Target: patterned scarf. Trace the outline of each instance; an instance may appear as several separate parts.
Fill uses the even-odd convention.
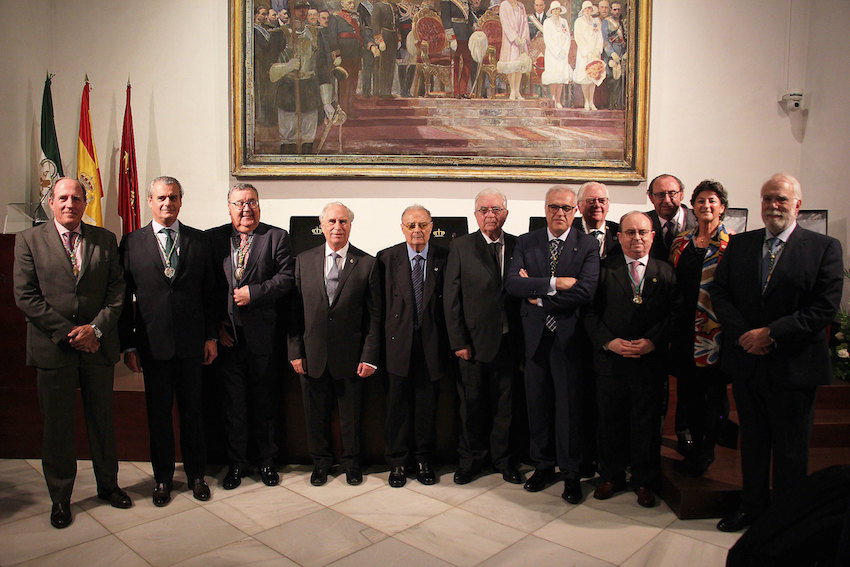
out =
[[[699,293],[696,306],[695,325],[694,359],[696,366],[701,367],[716,365],[719,359],[721,340],[721,327],[712,306],[709,289],[713,281],[716,268],[718,263],[729,243],[729,235],[723,224],[720,224],[709,242],[707,252],[703,262]],[[685,249],[692,241],[698,228],[696,227],[677,236],[672,243],[670,251],[670,260],[673,265],[677,265]]]

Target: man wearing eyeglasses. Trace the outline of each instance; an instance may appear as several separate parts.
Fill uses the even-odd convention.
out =
[[[801,182],[789,175],[778,173],[769,178],[761,187],[761,213],[765,228],[746,232],[733,237],[718,267],[710,293],[714,308],[723,329],[722,369],[733,377],[733,391],[741,426],[741,464],[743,483],[740,508],[717,523],[717,529],[727,532],[741,531],[764,514],[771,501],[770,479],[771,461],[774,500],[799,498],[800,481],[807,475],[809,445],[817,386],[829,383],[832,377],[827,329],[838,311],[843,288],[841,244],[837,239],[803,229],[796,221],[802,202]]]
[[[631,486],[641,507],[653,507],[660,480],[661,405],[664,382],[667,373],[666,354],[672,330],[671,324],[679,302],[674,273],[670,264],[650,257],[650,250],[654,235],[648,214],[632,211],[621,218],[618,236],[623,253],[608,256],[601,266],[598,289],[593,303],[583,320],[591,340],[596,380],[599,420],[599,469],[601,482],[594,491],[594,499],[605,500],[626,488],[626,467],[631,466]]]
[[[647,212],[652,223],[652,227],[655,234],[650,255],[654,258],[668,261],[670,248],[675,237],[680,233],[692,229],[697,223],[692,210],[682,203],[684,187],[680,179],[672,174],[661,174],[652,180],[648,186],[647,193],[655,210]]]
[[[446,376],[449,350],[443,307],[443,284],[448,251],[429,243],[433,224],[430,212],[420,205],[410,205],[401,214],[401,228],[406,241],[379,252],[377,256],[385,302],[384,325],[386,365],[388,376],[386,435],[386,459],[391,468],[388,481],[391,487],[403,487],[406,482],[406,471],[414,475],[421,484],[432,485],[437,481],[431,462],[436,442],[436,411],[440,380]]]
[[[249,457],[249,441],[256,449],[255,457],[262,482],[269,487],[277,485],[280,479],[275,467],[275,460],[277,456],[275,403],[277,399],[275,381],[280,369],[275,352],[280,308],[279,303],[294,286],[294,262],[288,231],[260,222],[260,206],[258,192],[252,184],[237,183],[228,190],[227,201],[231,222],[208,231],[213,252],[217,283],[216,296],[223,316],[219,324],[219,356],[215,366],[220,382],[226,444],[229,469],[223,480],[223,489],[230,490],[236,488],[248,473]]]
[[[472,234],[456,238],[451,242],[446,269],[444,307],[450,347],[458,359],[461,374],[458,389],[460,401],[459,450],[459,466],[454,476],[455,484],[468,484],[478,475],[488,459],[506,482],[517,484],[522,483],[522,477],[512,460],[510,441],[512,410],[512,389],[521,342],[518,301],[509,298],[503,288],[503,274],[514,252],[517,238],[501,230],[508,215],[506,196],[493,190],[485,189],[475,197],[475,218],[480,229]]]
[[[578,190],[578,209],[581,214],[573,219],[572,227],[597,239],[599,246],[599,258],[604,258],[608,255],[619,250],[619,243],[616,236],[619,231],[619,224],[613,221],[606,220],[610,204],[609,194],[606,186],[601,183],[591,181],[584,184]]]
[[[583,498],[580,482],[580,467],[582,459],[582,388],[583,364],[578,340],[579,308],[590,303],[596,288],[599,266],[598,242],[590,236],[571,229],[576,205],[576,193],[566,186],[554,186],[547,191],[545,202],[546,227],[521,236],[506,276],[505,287],[511,295],[523,299],[521,311],[525,341],[525,379],[531,441],[529,455],[536,470],[523,487],[529,492],[539,492],[556,480],[555,467],[559,467],[564,483],[563,499],[572,504],[578,504]]]

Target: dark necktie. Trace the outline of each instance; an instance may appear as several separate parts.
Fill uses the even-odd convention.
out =
[[[77,262],[76,251],[75,247],[78,234],[75,232],[70,231],[65,233],[64,234],[63,243],[71,265],[73,274],[76,278],[79,274],[79,268]]]
[[[779,250],[781,250],[783,243],[780,239],[774,237],[767,239],[768,251],[764,256],[762,262],[762,291],[764,292],[771,278],[775,265]]]
[[[597,229],[591,230],[591,235],[596,238],[599,244],[599,252],[600,258],[603,254],[604,248],[604,232]]]
[[[326,289],[329,301],[329,305],[333,303],[339,282],[339,270],[337,261],[341,256],[335,252],[331,254],[332,260],[330,269],[326,277]]]
[[[165,227],[160,232],[165,232],[166,241],[164,250],[164,254],[166,259],[166,267],[171,267],[176,272],[178,261],[178,254],[175,248],[175,240],[173,236],[173,229]],[[169,279],[173,278],[173,272]]]
[[[501,280],[502,276],[502,264],[501,251],[502,243],[498,242],[490,243],[489,247],[497,268],[497,272],[499,273]]]
[[[563,248],[564,242],[559,239],[554,239],[549,242],[550,270],[550,276],[555,276],[555,272],[560,254]],[[557,328],[557,322],[554,316],[550,315],[546,315],[545,324],[550,331],[555,332]]]
[[[676,235],[676,224],[671,220],[665,222],[664,227],[664,241],[665,247],[669,250]]]
[[[418,254],[413,258],[414,262],[411,274],[416,310],[415,328],[420,328],[422,323],[423,305],[424,274],[423,269],[424,258]]]

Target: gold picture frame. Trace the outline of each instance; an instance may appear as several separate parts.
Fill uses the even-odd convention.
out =
[[[524,101],[509,100],[499,89],[501,81],[475,80],[491,87],[491,95],[460,99],[438,96],[417,96],[384,100],[362,96],[362,84],[354,101],[372,114],[339,126],[319,119],[310,153],[298,153],[277,145],[279,126],[260,124],[257,115],[259,108],[258,89],[266,71],[254,66],[257,32],[254,28],[260,8],[269,7],[270,0],[231,0],[230,36],[232,121],[231,126],[231,175],[238,177],[361,178],[404,178],[521,181],[587,181],[640,182],[646,178],[650,52],[651,0],[621,0],[626,57],[622,58],[622,110],[612,107],[594,112],[568,106],[558,111],[541,86],[539,90],[531,77],[523,78]],[[581,0],[563,0],[572,34],[574,13],[581,17]],[[561,101],[575,106],[582,86],[565,85]],[[429,7],[439,15],[439,0],[422,0],[410,5],[416,14]],[[308,0],[311,5],[334,8],[340,0]],[[317,114],[299,114],[298,125],[311,121]],[[437,148],[447,140],[463,150]],[[325,144],[317,154],[315,148],[326,129]],[[602,21],[598,16],[597,0],[593,0],[593,20]],[[405,43],[415,50],[419,36],[413,29],[414,41]],[[310,26],[315,37],[328,32]],[[286,61],[289,52],[282,51],[276,61]],[[570,59],[575,58],[576,42],[573,37]],[[458,118],[468,109],[474,118]],[[299,140],[297,147],[303,152],[307,144]],[[393,119],[392,127],[383,125],[385,120]],[[395,110],[403,106],[407,115]],[[431,121],[443,120],[434,128]],[[417,113],[432,113],[423,118]]]

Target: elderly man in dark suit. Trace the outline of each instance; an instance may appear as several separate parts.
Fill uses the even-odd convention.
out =
[[[50,521],[55,528],[66,528],[72,521],[70,501],[76,474],[74,411],[76,388],[80,387],[98,496],[118,508],[132,507],[131,499],[117,484],[118,467],[112,409],[113,370],[119,356],[117,325],[124,299],[124,286],[115,237],[110,231],[80,222],[86,206],[85,192],[79,181],[61,177],[50,192],[48,202],[55,220],[21,232],[15,237],[14,290],[16,303],[27,319],[27,364],[37,368],[38,396],[44,422],[42,460],[44,475],[53,504]]]
[[[334,395],[338,404],[342,447],[341,462],[349,485],[359,485],[364,481],[360,464],[360,422],[364,379],[372,375],[377,368],[380,346],[381,304],[379,271],[374,257],[349,244],[349,239],[354,213],[342,203],[334,202],[325,206],[319,218],[326,243],[301,253],[296,259],[295,280],[297,292],[293,297],[288,345],[290,364],[300,376],[307,428],[309,450],[315,465],[310,480],[314,486],[324,485],[334,458],[330,437],[330,421]]]
[[[220,379],[229,470],[223,480],[223,488],[230,490],[236,488],[247,473],[249,438],[256,447],[260,478],[265,485],[274,486],[281,481],[274,464],[279,450],[275,440],[276,377],[279,371],[275,350],[278,326],[278,303],[294,286],[294,262],[288,231],[260,222],[261,211],[258,192],[252,184],[237,183],[228,191],[227,199],[231,222],[208,231],[217,279],[217,297],[224,315],[219,327],[219,356],[215,366]]]
[[[620,223],[619,239],[622,252],[608,256],[601,266],[598,288],[593,305],[586,314],[585,323],[592,342],[596,377],[599,421],[600,482],[594,493],[594,498],[604,500],[625,489],[627,466],[631,465],[631,482],[639,505],[651,508],[655,503],[654,491],[660,482],[661,405],[663,386],[667,371],[667,355],[674,313],[680,303],[674,273],[671,264],[649,257],[653,238],[652,223],[646,214],[636,211],[624,215]]]
[[[599,256],[603,259],[609,255],[615,254],[621,249],[618,238],[619,226],[617,222],[606,220],[610,205],[610,200],[607,187],[602,183],[590,181],[584,184],[579,188],[577,199],[577,205],[580,215],[573,219],[572,227],[597,239],[599,246]]]
[[[475,197],[475,217],[480,230],[452,240],[447,263],[444,297],[444,308],[451,349],[459,360],[460,376],[458,391],[460,402],[460,416],[458,450],[461,461],[453,479],[456,484],[468,484],[478,475],[488,458],[508,483],[522,483],[522,477],[512,460],[510,445],[512,409],[512,387],[521,347],[521,333],[518,312],[518,301],[508,297],[503,288],[503,273],[513,254],[517,238],[501,230],[508,215],[506,198],[502,193],[485,189]]]
[[[563,499],[577,505],[583,498],[580,482],[580,468],[582,457],[582,396],[583,385],[582,344],[578,331],[579,309],[591,302],[596,286],[599,267],[599,249],[597,240],[571,228],[576,202],[576,193],[566,186],[554,186],[548,190],[545,199],[547,227],[521,236],[506,276],[505,287],[511,295],[524,299],[521,309],[525,341],[525,379],[531,441],[529,454],[536,470],[525,484],[525,490],[538,492],[555,480],[555,466],[559,466],[564,482]]]
[[[735,532],[747,527],[764,512],[770,501],[770,462],[773,457],[773,490],[777,499],[794,492],[796,485],[807,473],[809,445],[817,386],[831,382],[831,371],[826,328],[834,320],[842,294],[843,274],[841,245],[836,239],[805,230],[795,222],[802,200],[800,182],[788,174],[775,174],[761,187],[761,211],[765,228],[733,236],[716,272],[711,298],[723,330],[722,369],[733,377],[733,391],[740,420],[743,485],[741,504],[737,511],[721,520],[717,526],[720,531]]]
[[[668,261],[670,248],[673,240],[678,234],[696,226],[696,219],[692,210],[681,202],[684,194],[684,186],[680,179],[674,175],[665,173],[654,178],[648,186],[647,193],[655,209],[647,213],[652,223],[652,227],[655,234],[650,254],[653,258]]]
[[[386,459],[391,468],[389,486],[400,487],[406,484],[405,466],[416,466],[415,475],[420,483],[432,486],[437,480],[430,462],[436,442],[436,412],[440,380],[446,376],[449,350],[443,308],[443,283],[448,252],[442,248],[428,244],[433,226],[430,212],[420,205],[413,205],[403,210],[401,228],[406,240],[377,254],[383,287],[385,310],[384,314],[385,356],[389,380],[386,428]]]
[[[607,220],[610,203],[610,199],[607,187],[602,183],[590,181],[584,184],[578,189],[577,204],[580,215],[573,220],[572,228],[595,237],[599,244],[600,261],[610,255],[615,255],[621,251],[618,238],[619,226],[617,222]],[[583,392],[584,397],[583,410],[583,451],[584,455],[581,470],[581,477],[594,477],[597,471],[597,440],[596,387],[594,375],[592,371],[593,364],[589,344],[585,343],[583,356],[587,370],[585,377]],[[584,333],[583,326],[578,331]]]
[[[147,199],[153,218],[151,223],[126,235],[122,240],[120,248],[126,283],[125,309],[119,323],[125,365],[134,372],[143,372],[151,448],[151,460],[155,481],[153,504],[164,507],[170,501],[175,464],[175,450],[172,412],[175,393],[179,410],[181,451],[187,480],[195,498],[204,501],[210,498],[209,488],[204,479],[206,457],[202,405],[202,365],[210,365],[217,355],[218,317],[216,308],[212,259],[207,237],[200,231],[177,221],[182,202],[183,190],[178,180],[172,177],[163,176],[152,180],[147,192]]]

